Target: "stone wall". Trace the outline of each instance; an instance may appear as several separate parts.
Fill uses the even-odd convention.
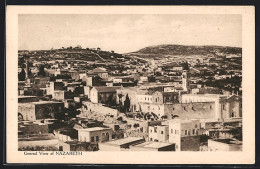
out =
[[[181,151],[199,151],[200,149],[200,136],[189,136],[185,137],[181,137]]]
[[[35,109],[36,119],[42,119],[51,118],[55,118],[55,117],[58,113],[62,113],[64,109],[64,103],[47,103],[45,104],[39,104],[35,105]]]
[[[58,139],[51,139],[49,140],[42,140],[26,141],[18,141],[18,148],[34,147],[39,146],[47,147],[48,146],[58,147]]]
[[[180,117],[178,118],[185,119],[190,119],[203,118],[207,118],[212,119],[210,118],[215,118],[215,103],[213,102],[207,102],[203,103],[183,103],[169,104],[165,104],[164,107],[164,115],[167,115],[168,119],[171,119],[172,115],[176,115]]]
[[[91,111],[104,115],[108,114],[113,115],[115,116],[113,117],[117,117],[119,113],[118,110],[103,106],[103,104],[88,102],[82,101],[84,102],[82,102],[86,110]]]

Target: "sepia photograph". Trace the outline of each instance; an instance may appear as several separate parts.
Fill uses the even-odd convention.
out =
[[[131,154],[131,161],[134,154],[142,153],[147,155],[151,153],[159,160],[163,157],[161,153],[165,153],[169,156],[180,153],[188,153],[195,157],[197,153],[225,154],[232,153],[239,155],[253,147],[250,157],[254,154],[254,144],[245,146],[245,140],[252,138],[245,134],[248,129],[249,123],[254,124],[254,109],[244,109],[245,97],[255,92],[253,86],[249,87],[251,81],[244,83],[244,79],[252,79],[244,69],[252,71],[252,67],[243,62],[251,57],[254,65],[254,54],[244,54],[249,51],[243,35],[244,14],[239,12],[227,13],[198,13],[199,9],[194,14],[185,9],[178,13],[153,11],[151,6],[149,12],[125,12],[83,13],[47,12],[43,13],[33,12],[21,12],[16,15],[15,34],[9,35],[16,38],[15,43],[17,51],[11,57],[16,58],[16,62],[6,62],[12,64],[12,77],[8,76],[17,87],[10,89],[11,100],[17,103],[10,105],[12,112],[12,134],[14,139],[12,144],[17,144],[12,149],[28,159],[46,155],[49,159],[58,156],[68,156],[75,159],[88,153],[86,157],[109,152],[113,156],[118,153]],[[113,7],[123,11],[123,7]],[[45,8],[39,8],[40,12]],[[251,23],[252,29],[255,23]],[[162,7],[157,10],[162,11]],[[249,12],[251,8],[246,8]]]

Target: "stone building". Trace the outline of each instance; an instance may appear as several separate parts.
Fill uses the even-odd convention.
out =
[[[22,116],[23,120],[33,121],[41,119],[54,118],[60,118],[63,112],[64,107],[64,103],[62,102],[46,101],[43,101],[39,102],[22,103],[18,103],[18,114],[19,112]]]
[[[92,128],[78,129],[78,140],[82,142],[89,142],[93,143],[106,142],[111,140],[112,138],[112,129],[108,128],[100,127],[94,127]]]

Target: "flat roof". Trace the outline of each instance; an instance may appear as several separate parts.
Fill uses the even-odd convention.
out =
[[[242,141],[230,139],[210,139],[208,140],[213,141],[227,144],[231,144],[242,145]]]
[[[226,119],[225,118],[224,123],[235,122],[242,122],[242,118],[240,117],[238,118]]]
[[[169,123],[184,123],[197,122],[195,121],[200,122],[199,118],[198,120],[196,119],[197,120],[193,119],[170,119],[172,120],[167,120],[164,122]]]
[[[145,138],[137,137],[128,137],[120,139],[107,142],[105,143],[107,144],[118,145],[122,145],[136,141],[144,139]]]
[[[156,149],[164,147],[171,145],[175,144],[174,143],[170,144],[171,143],[157,142],[146,142],[139,144],[133,146],[148,148],[151,148]]]
[[[36,105],[45,104],[58,103],[62,103],[64,102],[50,101],[38,101],[40,102],[36,102],[22,103],[18,103],[21,104],[25,104],[23,105],[27,104],[30,105],[31,104]]]
[[[22,95],[18,96],[18,98],[38,98],[38,96],[20,96]]]
[[[89,132],[94,131],[109,130],[110,130],[110,128],[98,127],[95,127],[91,128],[77,129],[80,131],[85,131]]]

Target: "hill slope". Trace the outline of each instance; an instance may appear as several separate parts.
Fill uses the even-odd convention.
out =
[[[168,44],[166,45],[162,45],[150,46],[131,53],[127,53],[130,55],[136,55],[140,57],[152,57],[150,58],[157,57],[169,56],[173,55],[186,56],[196,55],[207,56],[211,55],[212,56],[220,56],[233,55],[237,55],[241,56],[242,52],[242,48],[235,47],[217,46],[193,46],[175,45]]]

